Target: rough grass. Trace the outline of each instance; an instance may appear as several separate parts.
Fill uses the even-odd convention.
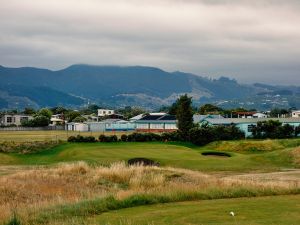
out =
[[[113,164],[109,167],[91,166],[83,162],[69,164],[64,164],[51,168],[39,168],[0,177],[0,221],[8,221],[12,213],[16,211],[23,224],[49,224],[60,223],[75,217],[83,218],[112,210],[142,205],[191,200],[248,197],[288,194],[300,194],[300,183],[286,181],[280,182],[274,181],[262,182],[231,177],[219,178],[199,172],[182,169],[135,166],[126,166],[124,162]]]
[[[1,143],[0,144],[0,152],[5,153],[17,153],[24,154],[35,153],[43,151],[48,150],[57,146],[63,142],[59,141],[42,141],[20,142],[10,142],[6,141]]]
[[[292,159],[293,157],[293,162],[294,162],[296,166],[300,166],[300,148],[296,148],[290,152]]]
[[[205,147],[210,148],[221,151],[242,152],[242,153],[249,152],[268,152],[278,150],[282,150],[286,148],[292,148],[300,146],[300,139],[290,139],[274,140],[269,139],[265,140],[250,140],[228,141],[221,141],[213,142]]]

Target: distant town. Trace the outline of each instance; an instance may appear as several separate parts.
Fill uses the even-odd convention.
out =
[[[46,108],[38,110],[27,108],[23,112],[13,111],[9,111],[1,112],[0,117],[0,130],[62,130],[84,132],[116,132],[120,131],[125,132],[151,132],[155,133],[172,132],[178,130],[175,108],[175,103],[169,107],[162,107],[158,112],[149,112],[141,108],[135,107],[127,107],[120,109],[115,109],[101,108],[96,105],[91,105],[83,109],[77,110],[66,109],[62,107]],[[278,121],[283,125],[288,124],[294,127],[300,126],[300,110],[282,109],[277,108],[264,112],[254,110],[247,110],[243,108],[232,109],[226,110],[211,104],[206,104],[197,108],[193,107],[193,122],[198,125],[207,124],[211,126],[224,126],[233,125],[240,129],[247,137],[251,137],[253,128],[259,122],[273,120]]]

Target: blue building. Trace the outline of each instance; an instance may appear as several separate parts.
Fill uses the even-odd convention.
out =
[[[253,126],[256,126],[258,122],[263,121],[272,120],[276,120],[280,122],[284,125],[284,124],[288,124],[295,127],[300,125],[300,118],[205,118],[199,123],[207,123],[214,126],[221,125],[226,126],[234,124],[237,127],[245,133],[246,137],[250,137],[252,134],[252,130]]]

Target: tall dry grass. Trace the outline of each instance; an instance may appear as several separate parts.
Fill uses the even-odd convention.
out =
[[[166,201],[175,201],[204,198],[238,197],[257,194],[261,195],[290,193],[299,191],[300,183],[287,181],[283,182],[272,181],[264,182],[251,179],[242,179],[231,177],[223,178],[219,178],[199,172],[183,169],[151,167],[145,167],[141,165],[133,166],[128,166],[123,162],[113,164],[109,167],[91,166],[83,162],[61,164],[51,168],[39,167],[26,171],[0,177],[0,221],[7,221],[14,211],[17,213],[24,224],[29,224],[39,213],[45,209],[54,208],[59,205],[75,204],[85,200],[101,199],[112,195],[116,201],[121,201],[139,195],[160,196],[167,199]]]

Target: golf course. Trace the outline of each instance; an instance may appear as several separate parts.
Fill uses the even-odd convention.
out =
[[[69,143],[62,140],[50,145],[45,144],[40,150],[22,152],[1,150],[0,155],[0,208],[2,212],[0,218],[1,224],[78,224],[141,225],[193,224],[299,224],[300,198],[300,139],[285,139],[281,140],[246,140],[214,142],[202,147],[182,142],[157,142]],[[142,158],[155,162],[159,166],[127,165],[128,160]],[[27,140],[13,145],[22,147],[31,143]],[[10,146],[6,140],[3,145]],[[33,140],[33,144],[40,140]]]

